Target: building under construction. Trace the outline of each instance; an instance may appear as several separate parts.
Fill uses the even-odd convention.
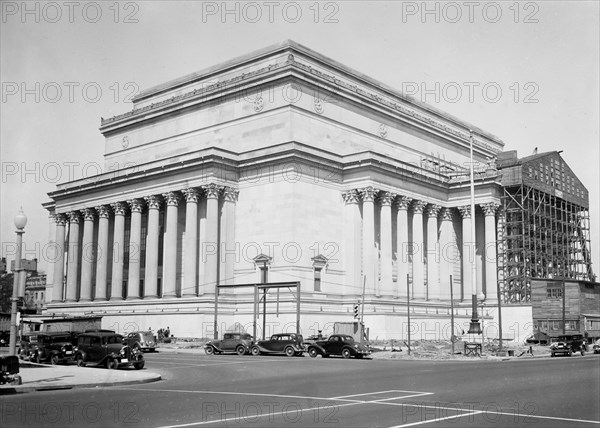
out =
[[[557,151],[535,154],[519,159],[515,150],[499,154],[497,167],[501,172],[501,181],[503,188],[501,216],[499,220],[498,265],[500,291],[504,303],[529,303],[531,299],[531,278],[560,279],[595,281],[592,266],[590,248],[589,192]]]

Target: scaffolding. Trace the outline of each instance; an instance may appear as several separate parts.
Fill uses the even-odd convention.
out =
[[[529,303],[531,299],[530,278],[559,279],[571,279],[587,281],[594,281],[590,250],[590,221],[587,203],[587,193],[577,191],[577,197],[572,197],[557,189],[558,180],[555,184],[554,174],[549,174],[536,181],[527,178],[528,174],[521,174],[526,167],[533,177],[530,167],[519,164],[517,173],[506,171],[513,176],[503,181],[502,212],[498,230],[498,271],[499,289],[503,302],[509,304]],[[545,164],[540,163],[540,171]]]

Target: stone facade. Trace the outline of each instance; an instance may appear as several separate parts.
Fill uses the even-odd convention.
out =
[[[57,186],[46,206],[52,216],[51,239],[57,251],[48,278],[49,312],[104,314],[106,327],[144,329],[169,325],[176,336],[211,336],[216,285],[256,284],[261,278],[256,256],[269,256],[268,277],[271,282],[302,281],[301,327],[305,336],[336,321],[352,321],[352,308],[365,290],[365,322],[378,337],[402,337],[408,292],[416,318],[430,331],[449,321],[450,286],[457,305],[459,322],[467,321],[473,288],[469,274],[471,263],[477,263],[477,291],[485,293],[490,306],[496,302],[496,216],[501,194],[498,173],[488,163],[504,148],[501,140],[473,126],[423,104],[408,100],[392,89],[294,42],[289,41],[148,90],[135,97],[132,112],[102,120],[101,131],[106,139],[105,162],[108,173]],[[222,323],[252,323],[252,290],[221,288],[219,316]],[[269,292],[268,318],[274,332],[288,327],[286,323],[295,321],[295,296],[290,291]],[[469,149],[471,135],[475,162],[475,214],[469,211]],[[470,222],[475,220],[477,249],[473,255]]]

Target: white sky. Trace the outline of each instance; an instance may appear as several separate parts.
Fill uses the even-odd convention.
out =
[[[595,1],[470,2],[335,1],[226,3],[232,13],[221,15],[223,2],[169,1],[102,2],[40,2],[2,1],[1,42],[1,160],[2,170],[0,228],[1,253],[10,260],[14,239],[13,218],[21,205],[29,219],[24,238],[26,257],[43,259],[48,237],[48,216],[40,204],[49,200],[46,194],[55,189],[56,184],[100,172],[103,165],[104,140],[98,130],[101,119],[131,110],[127,95],[289,38],[400,90],[420,88],[412,95],[498,136],[505,142],[505,150],[518,150],[519,156],[530,155],[535,147],[542,151],[563,150],[562,155],[590,192],[594,273],[599,274],[600,249],[599,228],[600,211],[599,88],[599,3]],[[432,12],[424,15],[424,5]]]

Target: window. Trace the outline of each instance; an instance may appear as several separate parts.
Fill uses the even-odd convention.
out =
[[[547,288],[547,298],[552,299],[558,299],[562,298],[563,294],[562,292],[562,288],[558,288],[552,287],[554,288]]]

